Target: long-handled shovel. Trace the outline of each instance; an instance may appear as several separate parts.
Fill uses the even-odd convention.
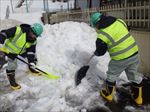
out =
[[[94,56],[94,53],[89,59],[86,64],[79,69],[75,75],[75,84],[76,86],[80,84],[82,79],[85,77],[87,72],[89,68],[89,65],[88,65],[91,60]]]
[[[52,79],[56,79],[61,78],[59,76],[49,73],[46,72],[40,69],[35,66],[33,67],[40,72],[40,73],[48,78]],[[17,59],[30,66],[34,66],[28,63],[24,60],[18,57],[17,58]]]
[[[61,77],[50,73],[44,72],[44,71],[40,69],[35,66],[34,67],[35,69],[39,71],[39,74],[40,72],[42,76],[43,75],[47,77],[47,78],[54,79],[59,79]],[[17,59],[30,66],[34,66],[28,63],[24,60],[19,57],[16,57]],[[6,49],[1,48],[0,47],[0,51],[7,53],[10,53],[5,50]]]

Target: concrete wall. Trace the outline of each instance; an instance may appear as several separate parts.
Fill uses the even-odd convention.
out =
[[[139,48],[140,58],[139,56],[140,60],[139,71],[141,71],[141,72],[149,75],[150,77],[150,32],[142,31],[131,31],[132,34],[135,38],[139,47]]]
[[[17,25],[23,24],[22,23],[22,22],[12,19],[3,19],[5,20],[0,20],[0,31],[6,29],[13,27]]]

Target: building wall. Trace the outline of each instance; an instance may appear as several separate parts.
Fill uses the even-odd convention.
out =
[[[131,31],[132,34],[135,38],[139,47],[139,52],[140,56],[139,57],[140,61],[139,70],[140,71],[143,73],[145,73],[149,75],[150,77],[150,32],[142,31]]]
[[[100,3],[100,0],[92,0],[92,7],[99,7]]]
[[[87,8],[87,0],[78,0],[77,3],[80,8],[83,9]]]
[[[87,0],[77,0],[77,2],[78,6],[82,9],[88,8]],[[101,0],[92,0],[92,7],[99,7],[100,1]]]

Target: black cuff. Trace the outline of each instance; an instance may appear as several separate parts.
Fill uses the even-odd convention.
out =
[[[33,63],[36,64],[37,63],[37,59],[35,55],[27,55],[27,58],[29,63]]]
[[[97,38],[96,42],[96,46],[95,55],[97,56],[101,56],[105,54],[107,50],[107,44],[103,41],[101,39]]]
[[[15,59],[17,56],[17,54],[13,54],[9,53],[10,54],[5,53],[7,57],[13,60],[15,60]]]
[[[95,56],[100,56],[100,55],[96,50],[94,53]]]
[[[6,37],[0,33],[0,44],[4,44]]]

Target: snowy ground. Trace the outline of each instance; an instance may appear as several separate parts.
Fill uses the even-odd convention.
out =
[[[95,30],[88,25],[84,23],[72,22],[64,22],[59,24],[51,25],[47,25],[43,26],[44,28],[44,32],[41,38],[38,38],[37,51],[38,63],[38,67],[43,70],[60,76],[61,78],[58,80],[54,80],[48,79],[43,76],[33,76],[28,70],[27,66],[23,62],[18,61],[18,68],[16,72],[16,78],[18,82],[22,87],[22,89],[17,91],[13,91],[9,88],[9,84],[6,77],[5,68],[1,69],[0,74],[0,111],[23,112],[78,112],[85,109],[91,109],[97,107],[102,108],[106,111],[111,111],[104,105],[104,101],[99,95],[99,90],[101,89],[103,82],[106,77],[105,73],[107,70],[107,66],[110,59],[107,52],[104,57],[95,57],[91,60],[90,64],[90,68],[87,73],[87,77],[83,79],[81,84],[77,87],[75,87],[74,82],[74,78],[75,74],[79,69],[79,68],[83,66],[95,50],[95,46],[96,34]],[[21,22],[31,24],[35,22],[40,22],[40,17],[42,12],[33,12],[31,13],[15,13],[10,15],[10,19],[15,19]],[[119,83],[127,80],[124,73],[120,77],[118,81]],[[8,24],[6,23],[4,27],[8,26]],[[12,23],[14,22],[9,22],[9,25]]]
[[[74,83],[74,76],[77,70],[82,66],[83,66],[86,61],[90,56],[95,49],[95,38],[96,34],[94,30],[84,23],[68,22],[52,25],[48,25],[44,26],[45,30],[42,37],[38,39],[37,52],[38,60],[38,64],[39,68],[57,75],[61,76],[61,80],[48,80],[43,77],[39,77],[33,76],[28,72],[27,66],[20,62],[18,62],[19,66],[16,75],[18,82],[22,85],[22,89],[18,91],[13,91],[9,90],[9,85],[7,81],[5,72],[1,72],[1,81],[2,79],[1,85],[0,110],[31,111],[66,111],[64,110],[71,111],[76,111],[81,108],[85,107],[89,107],[89,103],[91,103],[91,99],[96,100],[98,96],[97,91],[98,93],[98,85],[101,86],[102,82],[97,79],[96,75],[102,75],[104,79],[105,75],[99,70],[101,69],[105,72],[103,68],[107,66],[105,59],[100,59],[95,57],[92,61],[90,65],[92,70],[87,74],[91,75],[95,83],[91,83],[84,79],[82,84],[77,88],[75,88]],[[98,60],[101,60],[101,63],[98,63]],[[89,99],[86,98],[89,97]]]

